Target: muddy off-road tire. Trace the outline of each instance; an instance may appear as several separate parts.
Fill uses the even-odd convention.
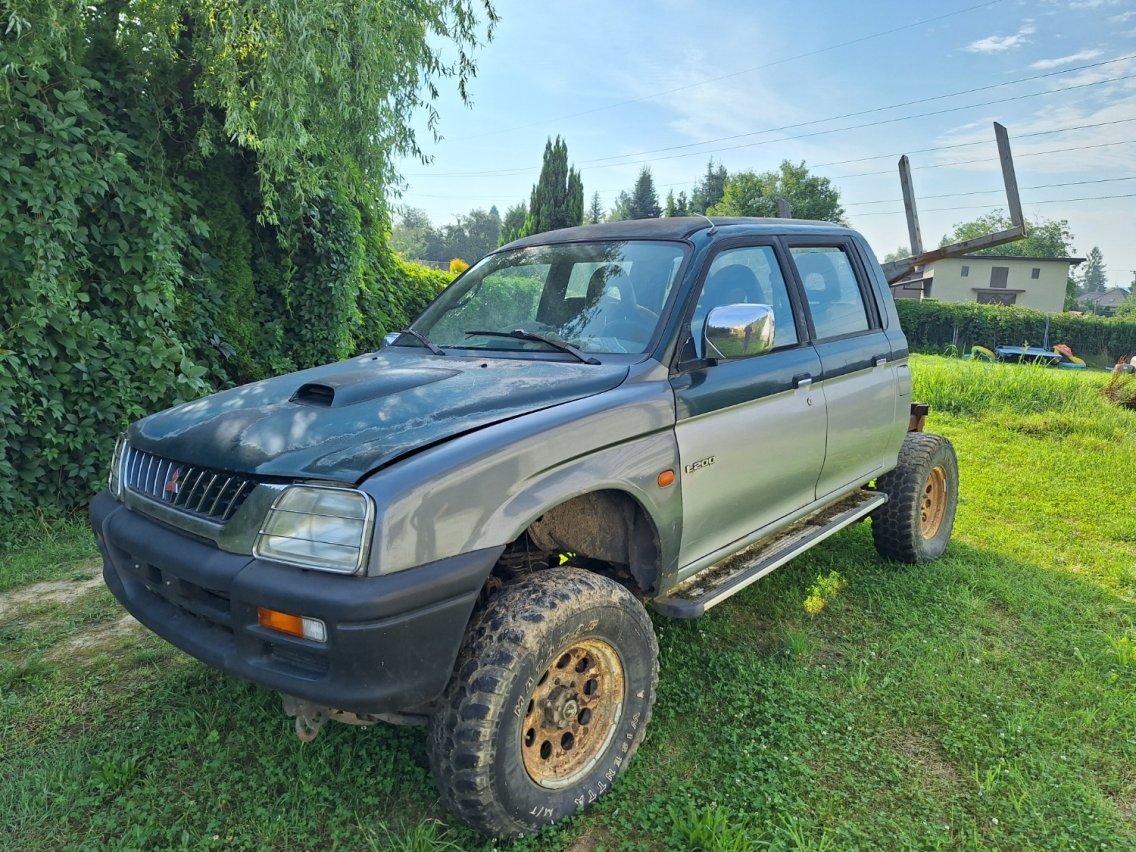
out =
[[[889,501],[872,513],[872,531],[876,549],[884,558],[909,563],[926,563],[943,555],[950,538],[956,513],[958,493],[958,465],[955,451],[949,440],[944,437],[928,433],[909,433],[904,440],[897,467],[877,480],[875,490],[888,494]]]
[[[532,575],[502,590],[471,624],[441,706],[432,719],[429,743],[431,773],[447,806],[477,830],[497,838],[533,834],[589,805],[609,789],[629,762],[643,738],[651,713],[657,682],[657,644],[651,623],[641,603],[626,589],[607,578],[568,566]]]

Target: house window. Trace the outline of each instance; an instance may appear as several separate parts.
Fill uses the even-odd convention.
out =
[[[1006,288],[1008,280],[1009,267],[992,267],[990,281],[989,287],[993,288]]]
[[[1034,267],[1031,271],[1031,279],[1039,279],[1040,275],[1040,268]]]
[[[970,269],[968,265],[961,265],[961,277],[968,277]]]

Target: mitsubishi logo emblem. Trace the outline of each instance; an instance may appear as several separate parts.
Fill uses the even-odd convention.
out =
[[[163,491],[167,494],[175,496],[179,493],[179,479],[181,471],[180,467],[173,469],[166,481]]]

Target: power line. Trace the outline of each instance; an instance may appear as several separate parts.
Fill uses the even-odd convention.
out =
[[[644,151],[630,154],[618,155],[582,161],[577,165],[588,165],[618,159],[622,159],[696,147],[763,134],[795,129],[850,118],[971,94],[1043,79],[1079,71],[1087,70],[1134,59],[1136,55],[1129,55],[1123,57],[1059,70],[1017,79],[889,105],[861,110],[834,116],[706,140]]]
[[[811,168],[815,169],[881,159],[889,159],[905,155],[935,152],[979,145],[990,144],[988,139],[980,140],[886,154],[863,157],[825,163],[814,164]],[[1109,121],[1085,124],[1015,135],[1014,142],[1030,138],[1077,130],[1097,128],[1136,121],[1136,117],[1131,117]]]
[[[1014,154],[1016,159],[1134,144],[1136,139],[1030,152]],[[495,195],[442,195],[414,193],[412,197],[451,200],[494,200],[499,197]],[[913,170],[929,170],[988,163],[987,158],[914,166]],[[1136,118],[1130,118],[1096,124],[1084,125],[1024,135],[1020,138],[1058,133],[1132,121]],[[1129,177],[1022,187],[1028,189],[1051,188],[1117,181],[1135,180],[1135,176]],[[830,177],[834,181],[852,178],[894,174],[894,169]],[[1002,193],[1003,189],[929,196],[923,198],[937,198]],[[896,203],[902,199],[885,199],[876,201],[852,202],[844,206],[859,206],[884,203]],[[667,188],[696,185],[699,180],[659,184],[658,188]],[[626,188],[593,190],[602,194],[620,192]],[[943,146],[939,148],[923,148],[921,152],[944,150],[959,146]],[[985,143],[962,143],[968,145]],[[859,215],[875,215],[863,213]]]
[[[1034,152],[1019,153],[1014,155],[1015,159],[1019,159],[1044,155],[1094,149],[1119,145],[1132,144],[1135,140],[1122,140],[1113,142],[1101,143],[1092,145],[1078,146]],[[912,170],[924,170],[976,164],[985,164],[991,162],[986,158],[956,161],[912,167]],[[893,174],[895,170],[889,169],[880,171],[834,176],[829,180],[842,180],[861,177]]]
[[[594,169],[620,167],[718,153],[726,151],[797,140],[879,126],[952,113],[983,107],[1074,91],[1136,78],[1135,73],[1052,89],[930,111],[840,127],[819,130],[808,133],[717,148],[623,162],[594,165]],[[475,172],[419,173],[413,176],[458,178],[465,177],[500,177],[530,174],[536,167],[527,167]],[[824,119],[811,123],[818,123],[832,119]],[[1135,55],[1124,59],[1133,59]]]
[[[1136,175],[1126,177],[1110,178],[1020,187],[1023,190],[1031,190],[1100,184],[1136,180]],[[1003,194],[1004,189],[998,189],[922,196],[922,199],[936,199],[995,194]],[[903,203],[903,198],[896,198],[872,201],[851,202],[841,206],[852,207],[891,203]]]
[[[1050,199],[1028,202],[1025,206],[1041,204],[1074,203],[1075,202],[1119,199],[1136,197],[1136,193],[1123,194],[1057,199]],[[970,205],[966,206],[922,209],[918,212],[945,212],[984,209],[988,209],[988,205]],[[857,214],[858,217],[875,216],[898,216],[905,215],[905,211],[901,210],[894,211],[877,211]]]
[[[578,112],[539,120],[535,122],[458,138],[451,141],[467,141],[507,133],[604,111],[665,96],[784,64],[801,59],[810,57],[918,27],[941,20],[998,4],[1004,0],[990,0],[955,11],[921,20],[905,25],[803,53],[776,60],[760,65],[657,92]]]

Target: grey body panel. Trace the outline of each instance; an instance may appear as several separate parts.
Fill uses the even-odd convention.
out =
[[[547,510],[585,493],[611,489],[628,494],[643,508],[655,527],[663,574],[673,574],[682,526],[682,505],[679,483],[663,488],[656,482],[662,470],[678,470],[678,450],[674,435],[674,404],[665,368],[653,361],[634,366],[628,379],[616,389],[501,422],[487,429],[455,438],[376,472],[360,486],[375,497],[378,507],[371,573],[401,570],[471,550],[510,543]]]

